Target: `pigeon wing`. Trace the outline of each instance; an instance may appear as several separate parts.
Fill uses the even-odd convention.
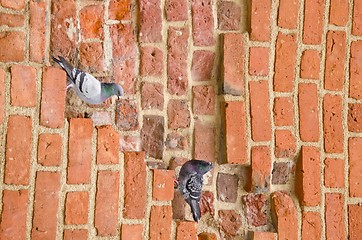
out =
[[[203,181],[202,177],[198,174],[194,174],[187,180],[186,185],[186,189],[188,193],[188,197],[187,201],[191,208],[194,221],[198,222],[201,216],[201,213],[199,204],[201,196],[202,187]]]
[[[77,69],[76,68],[74,76],[75,80],[75,84],[81,94],[83,94],[85,98],[90,99],[99,98],[101,93],[101,84],[96,78],[89,74],[84,72]]]

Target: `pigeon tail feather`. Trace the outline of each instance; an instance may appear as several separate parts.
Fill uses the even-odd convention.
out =
[[[58,59],[53,56],[52,55],[52,59],[56,62],[66,71],[68,79],[72,81],[74,84],[75,82],[75,81],[72,75],[72,71],[74,68],[69,62],[62,57],[60,56],[57,57],[60,59]]]
[[[197,222],[199,221],[197,220],[199,220],[201,216],[201,212],[199,204],[196,200],[192,199],[190,199],[190,204],[191,210],[193,217],[194,221]]]

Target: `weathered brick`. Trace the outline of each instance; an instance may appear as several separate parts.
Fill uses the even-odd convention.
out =
[[[124,177],[124,200],[123,217],[127,219],[141,219],[145,217],[146,195],[146,173],[145,152],[124,152],[124,170],[125,168]]]
[[[194,45],[197,46],[210,46],[215,44],[214,29],[214,20],[212,8],[212,0],[192,0],[191,4],[192,18],[192,25]]]
[[[256,81],[249,82],[250,97],[251,113],[252,139],[255,141],[270,141],[272,136],[271,129],[271,125],[269,101],[268,81],[262,80],[264,81],[260,81],[254,82]]]
[[[263,192],[268,191],[269,187],[270,187],[271,173],[271,161],[270,150],[269,146],[255,146],[251,148],[251,149],[252,183],[252,187],[255,193],[256,192]]]
[[[357,104],[359,103],[353,104],[355,103],[352,103],[348,104],[348,114],[347,116],[348,130],[352,132],[362,132],[362,104]]]
[[[294,34],[287,35],[280,32],[277,37],[276,46],[274,70],[275,71],[274,76],[274,91],[281,92],[290,92],[293,90],[295,78],[296,49],[297,49],[296,39],[296,35]]]
[[[275,162],[273,163],[272,178],[272,184],[286,184],[289,180],[290,174],[292,171],[292,163],[290,162]]]
[[[296,208],[292,199],[287,192],[278,191],[271,194],[271,204],[272,218],[276,229],[278,234],[278,239],[289,240],[298,240],[298,228],[297,215]]]
[[[2,198],[2,210],[0,228],[0,239],[26,239],[26,222],[27,218],[28,198],[28,190],[20,190],[16,191],[8,190],[4,190]]]
[[[296,29],[298,25],[298,15],[299,5],[297,0],[280,0],[279,2],[278,17],[278,26],[283,28],[292,29]]]
[[[354,41],[351,43],[350,60],[350,65],[349,92],[349,97],[356,99],[362,99],[362,72],[361,68],[362,52],[362,41]],[[362,10],[362,3],[361,5],[361,12]],[[361,18],[361,24],[362,22],[362,16]]]
[[[172,132],[168,134],[166,139],[165,146],[170,150],[184,150],[188,148],[188,140],[187,136],[185,136],[179,133],[175,132]]]
[[[190,33],[188,28],[177,28],[171,27],[168,31],[168,40],[167,45],[168,49],[167,66],[167,81],[168,91],[170,94],[183,95],[185,94],[187,89],[188,83],[187,66],[188,44],[189,37]]]
[[[192,64],[191,69],[191,75],[193,80],[196,81],[206,81],[211,80],[212,73],[214,64],[215,54],[214,52],[205,50],[197,50],[193,52]]]
[[[79,13],[80,17],[80,29],[82,36],[84,39],[93,38],[98,38],[102,39],[103,37],[103,20],[104,10],[102,5],[100,4],[96,4],[98,5],[89,5],[82,8]]]
[[[251,11],[250,9],[251,17],[250,22],[251,26],[250,39],[254,41],[264,41],[266,42],[270,40],[270,19],[271,1],[269,0],[252,0],[251,3]]]
[[[237,33],[228,33],[223,35],[223,41],[222,50],[223,58],[222,56],[221,76],[223,80],[223,94],[242,95],[244,92],[244,35]]]
[[[173,100],[173,99],[169,101],[167,109],[168,121],[168,128],[172,129],[185,128],[189,127],[191,118],[188,104],[186,100]]]
[[[65,209],[65,224],[87,224],[88,220],[88,213],[89,209],[88,204],[89,200],[89,196],[88,192],[68,192],[66,196]]]
[[[307,142],[317,142],[319,139],[318,110],[319,106],[318,105],[318,92],[316,84],[308,83],[300,83],[298,90],[298,101],[300,121],[299,122],[299,127],[300,137],[302,141]]]
[[[119,150],[120,146],[119,141],[120,134],[116,131],[114,129],[111,125],[107,126],[97,127],[98,132],[97,151],[97,164],[118,164],[119,162]]]
[[[317,212],[303,212],[302,217],[302,239],[321,239],[322,231],[322,227],[320,214]]]
[[[139,136],[122,136],[124,135],[120,136],[120,151],[125,152],[137,152],[141,151],[141,137]]]
[[[229,1],[219,1],[218,4],[218,8],[217,12],[218,18],[218,29],[223,30],[229,31],[230,30],[239,30],[240,28],[241,8],[237,3]]]
[[[130,0],[110,0],[109,5],[109,9],[108,7],[109,13],[109,17],[110,19],[119,20],[129,20],[131,16],[130,11],[131,11],[131,7]]]
[[[269,72],[269,48],[263,47],[250,47],[249,50],[249,73],[250,75],[263,76],[267,76]]]
[[[148,115],[144,115],[143,118],[143,126],[141,130],[141,133],[142,149],[147,152],[148,155],[157,159],[161,159],[163,154],[164,146],[164,119],[162,116]]]
[[[62,157],[62,136],[58,134],[41,134],[39,135],[38,144],[38,163],[44,166],[60,166]]]
[[[326,94],[323,99],[323,117],[324,139],[324,148],[326,152],[331,153],[342,153],[344,148],[344,135],[342,123],[342,97],[337,95]]]
[[[340,26],[344,26],[346,25],[348,20],[349,20],[349,1],[347,0],[331,0],[330,5],[329,14],[330,12],[329,19],[329,23],[335,25]]]
[[[162,110],[164,105],[163,85],[158,83],[153,83],[143,82],[141,86],[141,103],[142,109],[157,109]]]
[[[5,110],[5,77],[5,73],[4,69],[0,68],[0,124],[2,124],[4,120]]]
[[[25,56],[25,52],[24,41],[25,41],[24,34],[23,32],[11,31],[13,32],[7,31],[5,31],[0,33],[0,62],[5,62],[10,61],[19,62],[24,60]]]
[[[165,3],[165,9],[166,17],[167,21],[184,21],[188,19],[188,1],[186,0],[166,0]]]
[[[154,175],[153,176],[153,191],[152,189],[153,196],[153,200],[164,201],[170,201],[173,199],[174,193],[174,186],[175,172],[172,170],[162,170],[157,169],[153,170]]]
[[[24,8],[25,6],[25,1],[23,0],[14,1],[12,0],[1,0],[1,5],[6,8],[10,8],[16,10],[20,10]]]
[[[122,224],[121,231],[121,239],[134,240],[138,240],[143,238],[143,225],[141,224],[136,224],[132,225],[128,224]]]
[[[162,42],[162,16],[161,5],[160,7],[161,2],[157,0],[141,0],[139,3],[139,7],[140,11],[139,15],[140,23],[139,34],[139,38],[140,42]]]
[[[211,122],[202,122],[201,120],[197,120],[195,121],[194,132],[194,146],[193,157],[196,159],[202,159],[208,161],[214,162],[215,160],[215,124]]]
[[[136,92],[136,84],[137,80],[136,75],[136,68],[137,66],[134,58],[130,58],[123,60],[113,61],[113,77],[116,83],[120,84],[123,87],[125,94],[135,94]]]
[[[296,193],[302,206],[316,206],[320,204],[321,199],[320,178],[320,153],[318,148],[316,147],[302,146],[301,151],[300,157],[297,161],[296,177],[295,188]]]
[[[137,103],[134,99],[130,99],[122,98],[117,102],[116,117],[116,125],[120,130],[127,131],[137,130],[139,128],[138,115],[138,108]]]
[[[348,227],[349,239],[352,240],[358,240],[362,231],[362,217],[361,219],[362,212],[362,208],[360,204],[356,204],[354,205],[350,204],[349,206],[348,204],[348,221],[349,229]]]
[[[71,118],[69,125],[68,156],[67,179],[67,184],[84,184],[89,183],[90,179],[90,175],[92,156],[92,141],[93,127],[91,119],[81,118]]]
[[[193,239],[197,236],[197,225],[195,222],[185,221],[180,221],[176,222],[177,226],[176,235],[176,240]]]
[[[231,164],[245,164],[249,161],[246,155],[247,148],[246,137],[246,124],[245,103],[242,101],[229,101],[224,103],[225,111],[224,109],[225,115],[224,113],[225,119],[225,132],[226,140],[225,138],[226,150],[226,163]]]
[[[61,172],[42,172],[38,171],[36,177],[35,188],[34,207],[34,211],[32,228],[31,233],[31,239],[54,239],[56,238],[58,210],[59,198],[60,186],[60,182]]]
[[[324,184],[326,187],[335,188],[343,188],[344,186],[344,163],[343,159],[330,158],[326,158],[324,161],[325,165],[324,174]]]
[[[116,236],[119,230],[118,217],[119,193],[119,189],[120,175],[118,171],[109,171],[106,170],[102,171],[98,171],[97,178],[97,187],[95,205],[95,219],[94,223],[97,230],[97,236]]]
[[[349,196],[352,197],[362,197],[362,187],[361,189],[362,181],[362,177],[361,173],[362,169],[362,164],[361,166],[360,161],[362,158],[362,151],[361,153],[362,145],[362,138],[349,138],[348,146],[349,166]]]
[[[92,119],[94,126],[112,125],[110,124],[112,124],[114,120],[113,119],[110,112],[100,110],[102,111],[96,111],[92,113],[91,114],[90,118]]]
[[[325,219],[326,235],[326,239],[345,239],[345,235],[344,230],[345,230],[344,221],[344,197],[342,194],[336,193],[326,193],[325,196]]]
[[[320,76],[320,52],[317,50],[312,50],[308,49],[304,51],[303,51],[301,59],[300,73],[300,77],[306,79],[312,79],[319,80]]]
[[[80,240],[87,240],[88,238],[88,230],[86,229],[65,229],[64,232],[64,240],[75,240],[73,239]]]
[[[36,103],[36,69],[29,66],[15,65],[11,67],[11,76],[12,74],[11,83],[11,105],[16,106],[31,107],[35,107]]]
[[[198,235],[198,240],[217,240],[216,234],[214,233],[203,232]]]
[[[323,1],[306,0],[304,4],[304,17],[303,32],[303,36],[302,40],[304,44],[321,44],[324,22],[323,17],[324,19],[324,1]]]
[[[112,43],[112,53],[113,61],[121,61],[121,60],[134,58],[136,53],[135,36],[134,29],[132,25],[133,24],[118,24],[116,25],[111,25],[110,28],[110,32]]]
[[[293,133],[289,130],[275,130],[275,156],[279,158],[294,158],[294,157],[296,153],[296,139]]]
[[[173,219],[178,219],[182,220],[185,219],[185,213],[186,203],[183,197],[179,191],[174,191],[174,197],[172,201],[172,213]]]
[[[171,206],[151,206],[150,221],[150,228],[149,239],[152,240],[167,240],[171,239],[172,214],[172,210]]]
[[[22,27],[24,24],[24,15],[12,14],[2,12],[2,13],[0,16],[0,26],[17,27]]]
[[[276,97],[274,100],[274,105],[273,109],[274,117],[274,124],[277,126],[292,126],[294,122],[294,110],[293,99],[290,97]]]
[[[236,236],[238,231],[242,226],[242,220],[240,214],[233,210],[220,210],[219,212],[220,226],[220,230],[224,233],[227,238],[228,239],[232,239],[232,237]]]
[[[32,140],[32,121],[30,117],[23,116],[17,115],[10,115],[8,121],[6,140],[5,167],[5,174],[4,183],[8,184],[29,185],[30,165],[31,158]]]
[[[45,35],[46,29],[46,11],[47,5],[45,1],[41,1],[32,0],[30,3],[30,16],[29,25],[30,33],[29,50],[30,60],[35,62],[42,63],[45,61],[46,34]]]
[[[79,46],[79,59],[80,57],[79,63],[80,67],[83,71],[90,72],[100,72],[104,70],[103,61],[104,58],[103,47],[102,43],[98,42],[92,42],[88,43],[81,43]]]
[[[154,47],[141,47],[140,52],[140,74],[144,76],[162,76],[163,72],[163,53],[161,49]]]
[[[344,80],[344,76],[346,48],[346,36],[345,32],[341,31],[328,31],[327,35],[326,52],[326,57],[324,83],[324,88],[328,90],[339,91],[343,90]]]
[[[222,173],[218,173],[217,180],[217,194],[218,200],[222,200],[220,201],[225,202],[235,203],[237,198],[237,194],[238,184],[239,180],[237,175],[233,174]]]
[[[193,112],[194,114],[213,115],[215,111],[215,91],[213,86],[194,86],[193,88],[192,86],[193,96],[193,106],[192,104]]]
[[[249,194],[243,196],[242,199],[244,206],[246,216],[248,224],[256,227],[266,225],[266,214],[265,210],[267,197],[263,194]]]
[[[58,68],[52,67],[43,68],[42,89],[41,103],[40,116],[40,124],[43,126],[53,128],[59,128],[63,127],[64,123],[64,117],[66,89],[66,72]]]
[[[201,215],[202,216],[208,213],[212,216],[216,215],[215,214],[214,201],[214,195],[212,192],[208,191],[203,191],[201,195],[200,205],[200,209]]]
[[[277,235],[276,233],[270,232],[252,232],[252,240],[275,240]]]
[[[358,1],[355,1],[353,4],[353,9],[352,26],[352,34],[355,35],[361,36],[362,34],[362,2]]]

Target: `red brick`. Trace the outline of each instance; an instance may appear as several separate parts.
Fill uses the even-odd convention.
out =
[[[223,35],[223,41],[222,50],[223,58],[222,56],[221,76],[223,80],[223,94],[242,95],[244,92],[244,35],[237,33],[228,33]]]
[[[26,239],[26,232],[27,234],[26,228],[28,201],[28,190],[10,191],[12,190],[4,190],[2,198],[2,210],[0,228],[0,239]]]
[[[172,129],[185,128],[186,128],[190,126],[190,113],[187,101],[183,100],[170,100],[168,104],[167,110],[168,120],[168,128]]]
[[[348,228],[349,238],[351,240],[357,240],[360,238],[362,230],[362,217],[361,219],[362,212],[362,208],[360,204],[355,204],[357,205],[348,205],[348,220],[349,230]]]
[[[194,114],[213,115],[215,111],[215,91],[213,86],[194,86],[193,88],[192,86],[193,96],[193,106],[192,104]]]
[[[362,34],[362,2],[358,1],[355,1],[353,4],[353,10],[352,27],[352,33],[353,35],[357,35],[361,36]]]
[[[185,219],[185,212],[186,204],[185,200],[179,191],[174,191],[174,197],[172,201],[172,205],[173,219]],[[200,209],[201,207],[201,202],[200,204]]]
[[[277,235],[276,233],[270,232],[253,232],[252,235],[252,240],[275,240]]]
[[[220,210],[219,213],[220,225],[220,229],[225,235],[226,239],[234,239],[231,237],[236,237],[237,233],[242,226],[242,222],[240,214],[233,210]],[[240,238],[240,236],[238,236],[239,238],[235,238],[237,239],[241,239]]]
[[[67,184],[84,184],[89,183],[90,179],[90,175],[92,156],[92,141],[93,127],[91,119],[81,118],[70,118],[69,130],[68,157],[67,180]]]
[[[296,208],[292,199],[289,194],[285,192],[278,191],[271,194],[271,202],[272,202],[271,206],[273,222],[278,234],[278,239],[283,240],[298,240],[298,228],[297,215]]]
[[[254,190],[254,192],[262,192],[268,190],[270,185],[271,175],[271,163],[270,148],[267,146],[255,146],[251,148],[252,176],[252,186]]]
[[[296,177],[295,188],[296,193],[302,206],[315,206],[319,205],[321,200],[320,177],[320,153],[318,148],[316,147],[302,146],[300,158],[297,161]]]
[[[214,233],[202,232],[204,233],[200,233],[198,236],[198,240],[217,240],[216,234]]]
[[[294,123],[294,112],[293,99],[290,97],[276,97],[274,100],[274,105],[273,109],[274,117],[274,124],[277,126],[292,126]]]
[[[30,117],[15,115],[9,116],[7,129],[6,140],[5,167],[5,176],[4,183],[8,184],[27,185],[29,184],[30,167],[32,144],[32,121]]]
[[[202,216],[208,213],[209,213],[209,215],[213,217],[215,216],[214,199],[214,195],[212,192],[208,191],[203,191],[201,195],[200,205],[201,215]]]
[[[55,239],[56,237],[58,213],[59,196],[60,188],[60,182],[61,172],[37,172],[35,187],[34,208],[33,225],[32,223],[31,239]]]
[[[175,172],[172,170],[168,170],[154,169],[153,172],[154,172],[153,179],[153,191],[152,189],[153,196],[153,200],[164,201],[170,201],[173,199],[174,193],[174,188]]]
[[[137,82],[136,73],[136,68],[137,66],[134,58],[124,60],[120,61],[113,61],[113,77],[116,83],[120,84],[123,87],[125,94],[135,94],[136,92],[136,80]]]
[[[292,92],[294,86],[295,76],[296,50],[297,48],[296,39],[296,35],[292,34],[288,35],[282,34],[284,33],[279,33],[277,38],[276,47],[275,59],[274,87],[274,91],[281,92]]]
[[[45,31],[46,33],[46,11],[47,5],[45,1],[41,1],[32,0],[30,3],[30,18],[29,23],[30,35],[29,48],[30,60],[39,63],[43,63],[45,59],[46,36]]]
[[[59,128],[63,127],[64,123],[64,119],[66,88],[66,72],[58,68],[52,67],[48,67],[43,69],[42,90],[41,103],[40,120],[40,124],[43,126],[53,128]]]
[[[242,101],[230,101],[225,103],[225,125],[226,147],[226,163],[231,164],[244,164],[248,163],[248,159],[246,155],[247,148],[246,137],[246,124],[245,103]]]
[[[326,60],[324,81],[324,88],[328,90],[339,91],[343,90],[344,80],[344,76],[346,48],[346,36],[345,32],[339,31],[328,31],[327,35],[326,52]]]
[[[251,11],[250,9],[251,16],[251,20],[250,18],[251,24],[251,28],[250,39],[254,41],[262,41],[266,42],[270,40],[270,19],[271,1],[269,0],[252,0],[251,3]]]
[[[120,149],[119,138],[120,134],[116,131],[114,129],[112,126],[108,125],[108,126],[97,127],[98,131],[97,154],[97,164],[118,164],[119,162],[119,147]]]
[[[345,239],[344,213],[344,197],[342,194],[336,193],[326,193],[325,196],[325,217],[326,235],[326,239]]]
[[[188,1],[186,0],[166,0],[165,3],[165,9],[166,17],[167,21],[184,21],[188,19]]]
[[[119,190],[120,175],[118,171],[98,171],[97,180],[97,188],[95,204],[95,227],[97,230],[97,236],[114,236],[118,235],[119,228],[118,227],[118,220]]]
[[[15,1],[11,0],[1,0],[1,5],[6,8],[10,8],[16,10],[20,10],[24,8],[25,4],[24,0],[19,0]]]
[[[212,0],[192,0],[191,6],[192,16],[192,25],[194,45],[197,46],[210,46],[215,44],[214,29],[214,20],[212,8]]]
[[[300,77],[306,79],[312,79],[319,80],[320,76],[320,52],[317,50],[306,50],[302,52],[301,63]]]
[[[25,56],[25,52],[24,41],[25,41],[24,34],[23,32],[18,32],[14,31],[14,32],[5,31],[0,33],[0,62],[5,62],[9,61],[20,62],[24,60]]]
[[[138,114],[138,106],[137,102],[133,99],[122,98],[117,102],[116,111],[116,117],[115,119],[117,128],[124,131],[130,131],[139,129]]]
[[[342,110],[343,112],[342,103],[342,97],[337,95],[325,94],[323,102],[323,117],[324,139],[324,147],[326,152],[331,153],[343,153],[344,145],[344,135],[342,121]]]
[[[76,5],[75,0],[56,0],[52,2],[51,10],[53,18],[51,18],[50,49],[53,55],[55,56],[59,55],[64,57],[71,62],[75,61],[76,38],[76,31],[73,30],[77,27],[76,18]]]
[[[358,104],[357,102],[356,104],[350,103],[352,104],[348,104],[348,114],[347,116],[348,130],[352,132],[362,132],[362,104]]]
[[[176,132],[172,132],[168,134],[166,139],[165,146],[170,150],[183,150],[188,149],[188,137]]]
[[[0,68],[0,124],[2,124],[4,120],[5,110],[5,73],[4,69]]]
[[[214,123],[206,122],[202,122],[201,120],[197,120],[195,121],[194,132],[194,153],[193,155],[195,159],[203,159],[211,162],[215,161],[215,125]]]
[[[298,92],[298,101],[300,121],[299,122],[299,127],[300,137],[302,141],[307,142],[316,142],[319,140],[318,111],[319,108],[318,103],[318,95],[317,84],[301,83],[300,82]]]
[[[217,188],[217,199],[223,202],[235,203],[237,199],[237,195],[238,185],[239,180],[237,175],[233,174],[221,173],[221,172],[217,174],[217,180],[216,184]]]
[[[218,29],[223,30],[229,31],[230,30],[238,30],[240,29],[241,9],[240,5],[236,4],[235,2],[227,1],[219,1],[218,4],[218,8],[217,12],[218,16]]]
[[[143,126],[141,130],[141,139],[142,149],[147,152],[149,156],[157,159],[161,159],[163,155],[164,145],[164,138],[165,126],[164,119],[162,116],[150,115],[144,115],[143,118]]]
[[[279,2],[278,17],[278,26],[283,28],[290,29],[296,29],[298,25],[298,16],[299,4],[297,0],[280,0]]]
[[[162,42],[162,13],[160,4],[160,1],[156,0],[141,0],[139,3],[139,7],[140,11],[139,15],[140,23],[139,34],[139,38],[140,42]]]
[[[195,222],[185,221],[178,221],[177,223],[176,240],[195,239],[195,238],[197,235],[197,225]]]
[[[104,68],[103,61],[104,57],[103,48],[103,44],[98,42],[91,42],[89,43],[81,43],[79,46],[79,66],[83,71],[90,72],[100,72],[105,69]]]
[[[362,187],[361,189],[362,181],[362,177],[361,173],[362,169],[362,164],[361,166],[360,161],[362,158],[362,151],[361,153],[362,145],[362,138],[349,138],[348,146],[349,166],[349,193],[350,197],[362,197]]]
[[[329,14],[330,12],[329,19],[329,23],[335,25],[340,26],[344,26],[346,25],[348,20],[349,20],[349,4],[348,0],[331,0],[330,5]]]
[[[138,240],[143,238],[143,225],[141,224],[136,224],[132,225],[126,224],[122,224],[121,231],[121,239],[134,240]]]
[[[263,76],[267,76],[269,72],[269,48],[261,47],[251,47],[249,50],[249,73],[250,75]]]
[[[140,57],[141,55],[140,62],[140,74],[144,76],[162,76],[163,72],[163,53],[161,49],[153,47],[141,47],[140,52]]]
[[[41,134],[39,135],[38,144],[38,163],[43,166],[60,166],[62,157],[62,136],[58,134]]]
[[[303,240],[316,239],[321,239],[321,234],[322,230],[320,214],[317,212],[303,212],[302,219],[302,238]]]
[[[152,240],[167,240],[171,239],[172,214],[172,210],[171,206],[151,206],[150,221],[150,228],[149,239]]]
[[[116,62],[120,61],[124,61],[126,59],[131,59],[135,57],[136,51],[135,39],[133,26],[130,24],[121,25],[123,24],[117,24],[119,25],[111,25],[110,28],[110,32],[112,43],[112,55],[113,59],[112,60]]]
[[[86,229],[65,229],[64,232],[64,240],[87,240],[88,238],[88,230]]]
[[[131,7],[130,0],[110,0],[109,5],[109,17],[110,19],[119,20],[128,20],[130,19],[130,15]]]
[[[167,66],[167,82],[168,90],[169,94],[184,95],[186,92],[188,84],[187,63],[188,48],[189,30],[188,28],[177,28],[171,27],[168,31],[168,40],[167,45],[168,49]]]
[[[102,5],[100,4],[96,4],[98,5],[90,5],[86,6],[81,9],[79,14],[80,16],[80,24],[82,36],[84,39],[91,38],[98,38],[102,39],[103,37],[103,28],[102,26],[104,21],[103,20],[104,10]]]
[[[11,104],[14,106],[35,107],[36,103],[36,69],[29,66],[15,65],[11,67],[11,76],[12,74],[11,83]]]
[[[146,193],[146,173],[145,152],[124,152],[124,170],[125,168],[124,177],[124,205],[123,212],[124,218],[129,219],[141,219],[145,217]]]
[[[162,110],[164,105],[164,100],[163,85],[158,83],[153,83],[144,82],[141,86],[141,103],[142,109],[157,109]]]
[[[351,50],[350,55],[351,53],[350,62],[350,69],[349,88],[349,97],[356,99],[362,99],[362,72],[361,68],[362,54],[362,41],[355,41],[351,43]],[[362,17],[361,19],[361,24],[362,22]],[[362,5],[361,3],[361,7],[362,9]]]
[[[2,13],[0,16],[0,26],[17,27],[22,27],[24,24],[24,15],[12,14],[10,14],[2,12]]]
[[[215,55],[215,53],[211,51],[203,50],[197,50],[193,52],[192,64],[191,69],[191,75],[193,80],[196,81],[207,81],[211,80],[214,63]]]
[[[267,222],[266,217],[266,212],[265,210],[267,197],[263,194],[250,194],[242,196],[242,202],[243,202],[245,206],[244,207],[247,221],[249,225],[259,227],[257,226],[262,226],[266,225]]]
[[[293,133],[289,130],[275,130],[275,156],[278,158],[294,158],[294,157],[296,153],[296,139]]]
[[[327,158],[326,158],[324,162],[325,163],[324,176],[324,184],[326,187],[335,188],[343,188],[344,186],[344,163],[343,159]]]
[[[270,141],[272,133],[271,132],[271,125],[269,101],[268,81],[264,80],[256,82],[255,81],[249,82],[250,95],[251,115],[252,137],[253,141]]]
[[[324,19],[324,1],[306,0],[304,6],[304,19],[303,34],[303,38],[302,40],[304,44],[321,44],[323,29],[324,22],[323,17]]]
[[[65,211],[65,224],[87,224],[88,220],[88,213],[89,209],[88,204],[89,200],[89,196],[88,192],[68,192],[66,196]]]

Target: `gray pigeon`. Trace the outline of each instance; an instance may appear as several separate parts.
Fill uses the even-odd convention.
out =
[[[102,83],[90,74],[73,67],[70,63],[60,56],[58,56],[59,59],[52,57],[52,59],[56,62],[66,71],[67,77],[70,83],[67,86],[67,90],[70,86],[82,100],[90,104],[100,104],[110,97],[116,95],[118,98],[124,94],[123,88],[119,85],[115,83]]]
[[[200,160],[190,160],[183,164],[179,173],[179,176],[177,181],[178,189],[187,203],[190,205],[194,221],[197,223],[201,216],[200,206],[199,205],[200,201],[203,182],[203,175],[205,174],[213,168],[213,163]]]

